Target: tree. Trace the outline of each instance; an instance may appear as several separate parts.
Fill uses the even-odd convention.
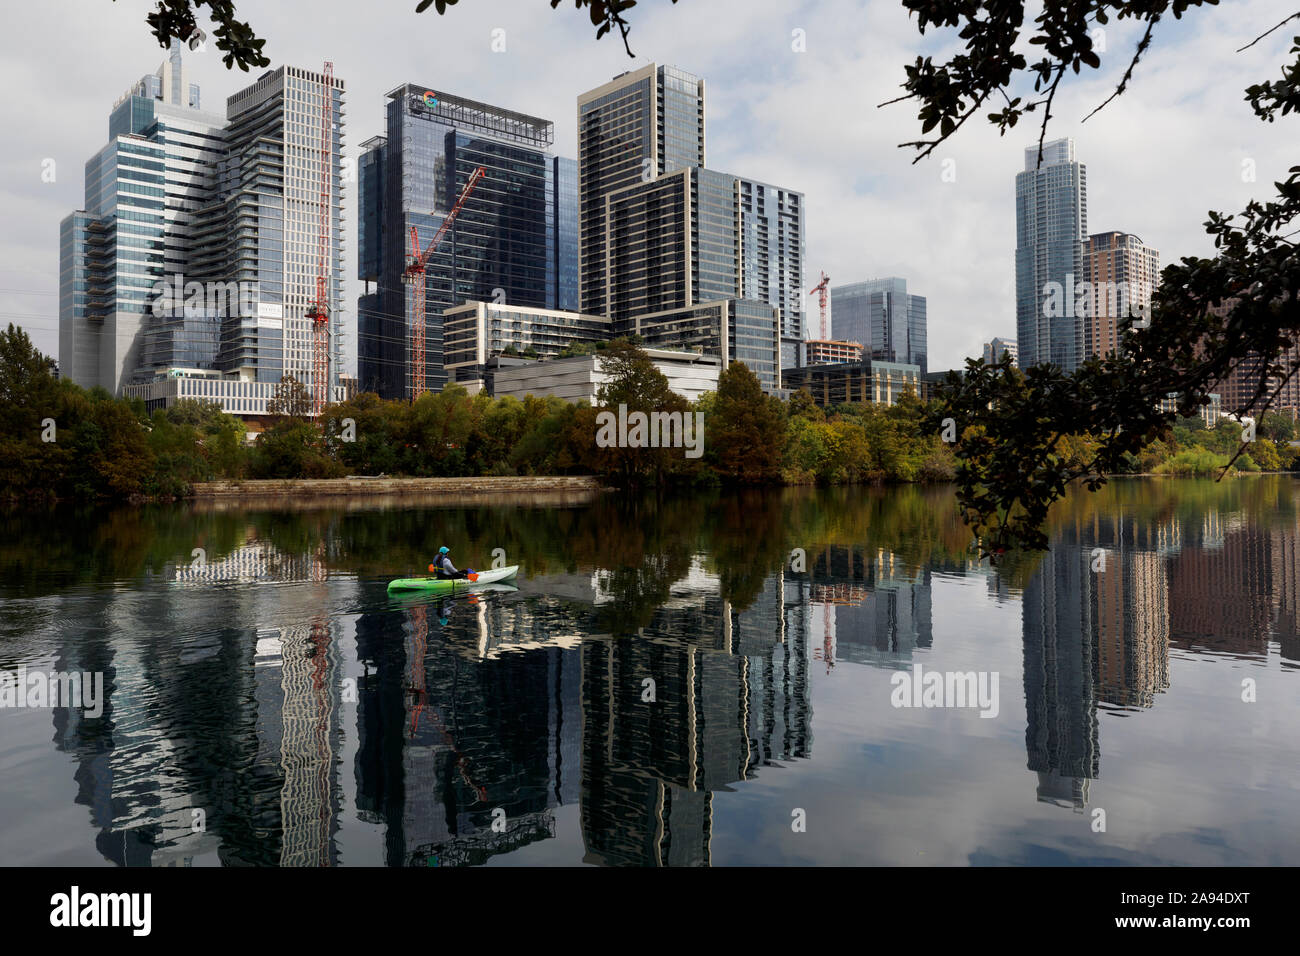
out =
[[[735,482],[751,484],[770,482],[778,477],[785,438],[785,425],[780,402],[763,393],[758,377],[741,361],[730,363],[720,376],[707,431],[708,446],[722,478]]]
[[[313,409],[313,400],[305,385],[291,374],[285,373],[273,390],[273,397],[268,402],[267,409],[268,415],[305,419]]]
[[[677,414],[683,418],[690,414],[689,402],[671,390],[667,378],[656,368],[642,347],[627,339],[612,341],[600,354],[599,365],[605,382],[597,388],[597,403],[603,412],[620,415],[620,406],[625,406],[629,419],[633,412]],[[632,447],[628,446],[604,449],[607,466],[625,486],[636,486],[647,480],[659,485],[668,474],[682,469],[683,449],[668,447]]]
[[[198,23],[198,10],[208,6],[217,48],[224,51],[223,61],[228,69],[237,66],[246,73],[251,67],[267,67],[271,61],[261,52],[266,40],[257,37],[249,24],[237,19],[234,0],[158,0],[157,8],[146,17],[146,21],[161,47],[167,48],[173,39],[191,43],[205,36]],[[592,24],[597,27],[596,38],[601,38],[617,28],[630,58],[634,55],[629,45],[630,25],[624,15],[636,5],[637,0],[573,0],[577,9],[587,8]],[[419,0],[414,12],[421,13],[432,6],[440,16],[459,0]],[[559,7],[563,0],[549,0],[552,9]]]

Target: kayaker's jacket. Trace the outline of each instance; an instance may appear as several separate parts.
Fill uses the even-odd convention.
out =
[[[439,556],[435,564],[439,574],[451,576],[459,573],[450,560],[448,555],[444,555]]]

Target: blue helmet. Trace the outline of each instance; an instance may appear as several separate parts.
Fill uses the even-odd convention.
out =
[[[445,554],[449,553],[449,549],[445,546],[439,548],[438,554]]]

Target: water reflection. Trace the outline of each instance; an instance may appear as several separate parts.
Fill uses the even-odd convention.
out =
[[[54,751],[71,760],[75,815],[48,822],[36,809],[63,796],[67,770],[36,775],[3,795],[5,862],[85,861],[88,844],[113,865],[475,865],[511,859],[608,865],[710,865],[724,796],[733,819],[789,818],[791,808],[757,798],[774,773],[830,781],[850,819],[879,785],[843,747],[814,753],[815,726],[854,726],[867,753],[893,733],[831,691],[861,685],[863,702],[883,699],[871,674],[937,661],[967,636],[949,622],[988,607],[1020,606],[1019,657],[1023,665],[1023,761],[989,768],[1012,787],[1026,768],[1036,780],[1028,801],[1083,812],[1102,773],[1102,714],[1129,718],[1105,728],[1132,746],[1151,708],[1202,708],[1180,699],[1175,664],[1182,657],[1225,667],[1236,661],[1293,673],[1299,664],[1300,545],[1295,487],[1289,480],[1268,478],[1227,484],[1130,482],[1071,498],[1054,511],[1052,549],[993,568],[976,560],[944,489],[795,491],[666,501],[605,499],[566,506],[210,512],[164,509],[106,515],[6,515],[0,569],[4,600],[0,671],[25,667],[104,672],[108,701],[96,720],[75,709],[1,713],[0,757],[30,753],[53,724]],[[465,596],[389,599],[385,580],[413,572],[442,539],[473,555],[501,547],[526,570],[516,583]],[[1295,716],[1293,702],[1259,702],[1279,722]],[[939,772],[931,754],[917,752],[918,772]],[[1178,745],[1189,773],[1198,759],[1195,746]],[[990,661],[1008,635],[987,631]],[[807,562],[790,570],[795,547]]]

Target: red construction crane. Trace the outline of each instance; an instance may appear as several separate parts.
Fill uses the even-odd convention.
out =
[[[820,282],[809,291],[810,295],[815,293],[819,295],[820,318],[820,339],[824,341],[828,339],[827,319],[828,289],[829,277],[822,271],[820,277]]]
[[[425,303],[426,291],[425,272],[428,261],[444,234],[455,219],[468,197],[479,181],[486,173],[485,167],[481,166],[474,170],[451,210],[437,230],[424,253],[420,253],[419,241],[416,227],[412,225],[410,232],[412,257],[403,275],[403,282],[414,283],[414,320],[412,324],[413,398],[418,398],[425,390]]]
[[[318,234],[318,264],[315,301],[305,316],[312,321],[313,351],[312,378],[312,402],[314,414],[319,418],[324,404],[328,403],[329,363],[329,301],[328,296],[331,211],[331,180],[333,149],[333,67],[331,61],[325,61],[323,71],[320,163],[321,167],[320,216]]]

